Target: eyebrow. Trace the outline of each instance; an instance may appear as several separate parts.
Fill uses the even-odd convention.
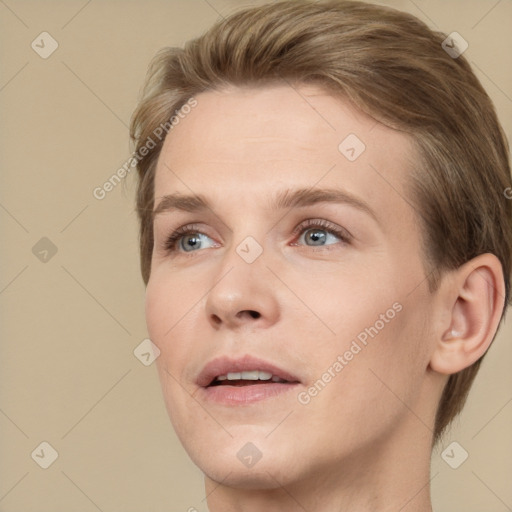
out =
[[[295,190],[287,189],[275,194],[270,200],[268,205],[271,210],[275,210],[300,207],[305,207],[323,202],[349,205],[367,214],[380,224],[379,218],[369,205],[359,198],[343,190],[334,188],[303,188]],[[205,196],[198,194],[193,194],[187,195],[179,193],[175,193],[162,196],[158,205],[152,212],[153,220],[157,215],[175,210],[179,210],[192,213],[207,210],[212,210],[212,206]]]

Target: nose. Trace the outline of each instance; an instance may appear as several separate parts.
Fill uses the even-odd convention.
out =
[[[233,326],[236,325],[241,325],[244,323],[254,323],[249,319],[257,319],[262,316],[260,312],[255,310],[240,310],[236,312],[233,317],[230,305],[229,306],[223,308],[223,311],[217,310],[217,313],[212,313],[211,316],[212,322],[218,325],[222,323],[227,325],[229,324]],[[234,306],[237,310],[237,306]]]
[[[223,260],[214,284],[208,294],[205,306],[206,314],[211,325],[215,330],[226,329],[244,329],[269,327],[279,320],[280,313],[279,303],[275,290],[277,282],[274,275],[265,264],[266,260],[264,251],[253,263],[248,263],[241,258],[233,247]]]

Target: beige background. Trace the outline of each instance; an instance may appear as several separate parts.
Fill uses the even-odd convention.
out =
[[[155,366],[145,367],[132,352],[147,335],[144,316],[144,288],[139,274],[136,217],[134,211],[134,174],[100,201],[93,197],[92,189],[103,184],[130,156],[127,127],[151,56],[162,46],[182,44],[240,5],[263,3],[221,0],[115,1],[42,1],[0,0],[0,44],[1,172],[0,215],[2,258],[0,269],[1,344],[0,361],[0,512],[113,512],[206,510],[201,472],[189,460],[173,432],[164,407]],[[436,512],[503,512],[512,510],[512,363],[511,321],[488,354],[465,411],[432,459],[432,490]],[[383,3],[406,10],[445,32],[458,31],[469,43],[467,55],[496,105],[509,140],[512,132],[511,1],[389,1]],[[457,470],[447,466],[439,452],[455,440],[469,453],[469,457]],[[60,46],[48,59],[42,59],[30,46],[42,31],[48,31]],[[30,455],[45,440],[58,452],[58,459],[47,469],[42,469]],[[58,250],[43,263],[32,251],[33,246],[46,236]]]

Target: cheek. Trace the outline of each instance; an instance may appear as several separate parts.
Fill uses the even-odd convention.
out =
[[[362,339],[373,339],[368,332],[378,321],[378,337],[384,336],[396,319],[400,314],[393,309],[396,294],[377,277],[368,267],[357,271],[349,272],[345,269],[327,274],[310,275],[307,279],[303,276],[288,281],[296,297],[300,298],[300,304],[295,297],[290,297],[298,308],[297,317],[300,336],[304,341],[314,342],[312,355],[325,350],[327,354],[337,355],[349,349],[353,339],[360,335]],[[388,323],[380,325],[379,315],[384,314],[389,310]],[[304,329],[312,331],[304,336]]]
[[[180,382],[184,379],[183,371],[194,357],[193,339],[197,339],[197,333],[200,323],[197,318],[200,313],[201,303],[200,299],[204,292],[197,288],[179,282],[175,279],[164,279],[160,278],[151,278],[146,289],[145,308],[146,322],[149,336],[152,341],[160,350],[160,356],[156,361],[161,378],[166,380],[170,378],[170,382],[165,385],[167,389],[174,389],[174,380],[167,372]]]
[[[418,297],[408,295],[389,279],[377,278],[368,271],[367,275],[349,276],[342,280],[332,280],[322,288],[321,292],[309,293],[307,299],[312,311],[318,312],[320,322],[316,322],[323,335],[316,338],[309,355],[314,372],[311,376],[321,389],[323,408],[331,401],[335,409],[339,409],[339,414],[345,414],[349,405],[364,414],[364,410],[383,411],[382,403],[394,409],[404,407],[395,394],[405,400],[413,399],[413,393],[419,388],[428,360],[428,349],[422,341],[424,334],[425,305],[418,303]]]
[[[184,358],[184,347],[180,340],[178,334],[185,321],[183,309],[183,301],[178,300],[175,293],[169,292],[169,288],[162,284],[161,280],[151,282],[151,279],[146,290],[145,311],[146,321],[149,337],[160,351],[160,356],[155,360],[164,393],[168,400],[173,387],[173,380],[170,374],[181,380],[179,371],[178,362]]]
[[[304,420],[312,422],[311,428],[321,424],[327,439],[337,439],[342,432],[347,447],[378,439],[387,434],[401,420],[411,412],[404,404],[413,407],[421,386],[421,364],[415,358],[417,351],[414,346],[415,340],[410,338],[411,325],[405,308],[379,330],[379,315],[389,310],[385,306],[360,315],[358,321],[354,318],[347,331],[352,330],[356,335],[338,336],[329,350],[326,344],[321,355],[317,355],[317,371],[309,389],[309,404],[303,406]]]
[[[164,300],[164,295],[162,287],[155,284],[155,282],[150,279],[146,288],[145,311],[146,322],[150,338],[162,351],[161,340],[165,331],[165,326],[169,321],[169,317],[168,312],[172,306],[170,303],[169,299]]]
[[[192,288],[176,281],[155,276],[150,279],[146,288],[145,307],[145,313],[146,321],[150,337],[155,344],[162,344],[165,346],[159,346],[160,350],[165,349],[166,340],[172,338],[176,331],[180,329],[190,321],[189,318],[194,312],[192,310],[198,299],[197,295]]]
[[[187,403],[189,396],[183,387],[183,369],[190,360],[190,344],[186,342],[190,337],[190,332],[186,329],[191,329],[194,322],[192,317],[194,312],[191,308],[195,301],[185,299],[183,295],[175,292],[179,287],[169,285],[161,279],[150,279],[146,288],[145,311],[147,328],[150,339],[160,349],[160,355],[155,362],[159,377],[164,400],[169,416],[174,427],[179,429],[181,424],[186,424],[190,421],[187,412]]]

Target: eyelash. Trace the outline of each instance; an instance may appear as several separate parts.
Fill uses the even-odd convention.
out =
[[[345,229],[340,228],[326,220],[320,219],[308,219],[297,226],[293,231],[293,235],[300,235],[304,232],[315,227],[325,230],[339,238],[343,244],[349,244],[352,237]],[[183,237],[190,234],[204,234],[193,224],[188,224],[177,229],[166,238],[164,242],[164,250],[169,253],[177,252],[179,250],[176,247],[178,241]],[[322,248],[329,248],[329,246],[316,246]],[[190,251],[190,253],[197,252],[195,251]],[[295,243],[292,245],[299,245]],[[315,246],[308,246],[314,248]],[[186,251],[184,254],[188,254]]]

